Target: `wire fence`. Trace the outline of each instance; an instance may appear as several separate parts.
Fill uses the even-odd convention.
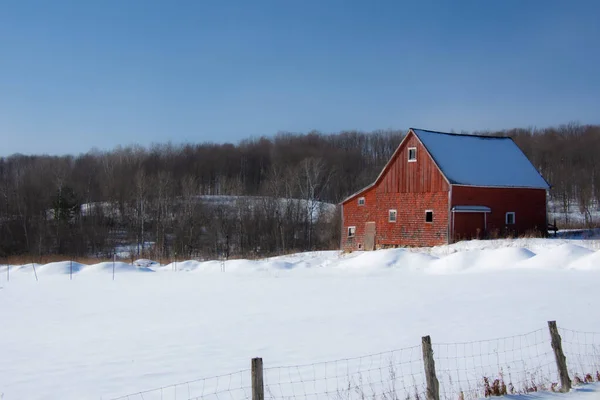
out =
[[[475,399],[497,394],[513,394],[552,389],[552,383],[557,382],[558,376],[549,334],[547,329],[541,329],[525,334],[488,340],[460,343],[445,343],[433,344],[437,375],[440,385],[440,397],[448,399]]]
[[[249,399],[264,400],[312,400],[321,399],[344,400],[424,400],[428,398],[428,388],[426,376],[430,373],[424,363],[425,347],[420,345],[396,350],[352,358],[306,364],[262,368],[262,358],[259,371],[250,369],[231,374],[201,379],[119,397],[111,400],[144,400],[199,399],[236,400]],[[435,365],[433,374],[439,383],[439,400],[468,400],[501,395],[560,390],[561,382],[550,331],[546,328],[519,335],[486,340],[456,343],[431,343]],[[600,381],[600,333],[585,332],[559,328],[564,353],[571,379],[575,385]]]
[[[110,400],[198,400],[202,399],[213,400],[236,400],[251,399],[252,390],[250,369],[233,373],[199,379],[170,385],[121,396]]]
[[[312,364],[269,368],[264,369],[265,398],[286,400],[297,399],[360,399],[369,398],[373,399],[422,398],[425,391],[423,370],[422,351],[420,345],[393,351],[359,357]]]
[[[577,383],[596,381],[600,381],[600,333],[576,331],[563,328],[559,328],[562,340],[563,350],[567,359],[567,364],[570,377]]]

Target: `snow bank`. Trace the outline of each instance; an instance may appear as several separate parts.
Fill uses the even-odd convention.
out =
[[[600,251],[599,251],[588,254],[585,254],[577,259],[573,261],[569,264],[569,269],[584,270],[600,270]]]
[[[39,276],[52,275],[62,275],[66,274],[69,275],[72,271],[73,275],[80,272],[89,267],[87,265],[76,262],[66,261],[54,262],[46,264],[31,263],[18,266],[10,266],[10,272],[22,274],[26,273],[35,274]],[[34,270],[34,265],[35,267],[35,273]]]
[[[33,263],[28,263],[30,264],[19,265],[15,265],[11,266],[11,270],[13,271],[24,272],[29,272],[33,274],[34,272],[34,267],[36,272],[39,271],[39,270],[42,265],[43,264]]]
[[[36,272],[39,274],[70,274],[72,269],[73,274],[77,273],[81,271],[85,268],[87,268],[87,265],[75,262],[73,262],[71,267],[71,261],[64,261],[62,262],[55,262],[43,265],[36,266]]]
[[[191,260],[174,262],[164,265],[149,259],[138,259],[132,263],[116,262],[114,272],[157,272],[232,273],[245,275],[260,272],[277,273],[281,272],[302,273],[314,269],[336,273],[347,271],[370,274],[392,269],[408,272],[417,271],[427,274],[451,274],[468,272],[472,273],[515,268],[528,269],[566,269],[587,270],[600,268],[600,240],[554,239],[525,239],[474,240],[429,248],[404,248],[380,250],[372,252],[362,252],[343,253],[339,251],[320,251],[299,253],[255,260],[240,259],[223,261],[218,260],[204,261]],[[35,264],[36,271],[40,276],[70,274],[70,260],[43,265]],[[112,273],[114,264],[110,261],[89,266],[73,262],[73,273],[100,272]],[[33,273],[32,263],[19,266],[11,266],[13,272]]]
[[[561,269],[565,269],[569,268],[569,265],[580,258],[593,253],[592,251],[583,247],[571,244],[564,244],[557,247],[538,254],[533,257],[518,264],[518,267],[527,268]]]
[[[249,272],[254,271],[277,270],[305,269],[316,267],[322,268],[337,265],[334,261],[340,260],[340,251],[316,251],[314,252],[305,252],[267,258],[260,260],[249,260],[243,259],[222,261],[218,260],[202,261],[190,260],[173,262],[163,266],[152,266],[151,268],[157,271],[164,272],[174,271],[219,272]]]
[[[512,268],[524,260],[528,260],[536,254],[525,248],[499,248],[501,249],[476,250],[457,252],[431,262],[429,271],[432,273],[452,273],[469,271],[472,272],[484,272],[489,270],[504,269]]]
[[[158,272],[179,271],[192,271],[200,267],[201,262],[193,260],[188,260],[190,261],[175,262],[162,266],[157,266],[156,265],[154,269]]]
[[[594,251],[600,250],[600,238],[591,239],[583,236],[575,237],[565,235],[567,237],[550,238],[546,239],[542,238],[528,238],[506,239],[482,240],[472,240],[459,242],[448,245],[444,245],[427,248],[415,248],[414,251],[425,252],[440,257],[446,256],[453,253],[468,250],[484,250],[506,248],[522,248],[527,249],[537,254],[560,246],[566,244],[571,244],[587,248]]]
[[[397,268],[407,270],[422,270],[426,267],[428,263],[436,258],[428,254],[412,252],[405,249],[388,249],[371,252],[362,252],[355,256],[340,260],[337,266],[339,268],[355,269],[366,268]]]
[[[94,272],[108,272],[112,273],[113,268],[115,272],[154,272],[153,270],[147,267],[139,267],[135,265],[129,264],[122,262],[103,262],[98,264],[90,265],[82,270],[83,273]]]
[[[328,251],[324,251],[304,252],[291,254],[269,258],[269,260],[276,261],[283,261],[295,264],[299,267],[303,267],[307,268],[314,267],[323,267],[332,266],[336,261],[340,259],[340,252],[336,250],[330,250]]]

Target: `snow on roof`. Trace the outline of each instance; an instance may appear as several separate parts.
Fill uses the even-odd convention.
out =
[[[459,205],[452,207],[451,211],[462,212],[491,212],[491,208],[490,208],[486,206],[476,206],[462,205]]]
[[[411,129],[427,149],[443,173],[451,184],[497,187],[519,187],[548,189],[549,185],[511,138],[468,135],[437,132],[418,129]]]

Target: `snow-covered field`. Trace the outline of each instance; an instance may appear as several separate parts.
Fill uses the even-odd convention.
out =
[[[266,382],[275,391],[266,397],[279,398],[279,383],[293,382],[297,375],[303,385],[291,389],[297,398],[310,398],[323,372],[330,383],[340,382],[339,366],[347,369],[351,360],[316,365],[312,363],[378,354],[354,359],[373,379],[382,380],[387,376],[385,354],[401,358],[400,373],[420,374],[420,337],[431,334],[440,369],[446,359],[456,360],[458,371],[460,357],[484,357],[492,367],[502,354],[513,355],[518,350],[524,363],[528,361],[527,349],[538,352],[533,357],[551,357],[545,322],[556,319],[561,327],[583,332],[600,332],[597,310],[600,303],[600,251],[595,240],[541,239],[473,241],[427,249],[397,249],[363,253],[342,254],[336,251],[305,253],[254,261],[240,260],[200,262],[192,261],[161,265],[141,261],[134,266],[122,262],[113,263],[89,266],[73,263],[73,277],[70,281],[71,262],[35,265],[0,267],[0,399],[107,399],[200,378],[235,373],[226,377],[128,397],[132,399],[191,399],[207,393],[204,385],[218,384],[223,393],[215,398],[230,399],[246,397],[249,372],[234,373],[249,368],[251,357],[262,357],[266,368],[304,364],[310,366],[265,370]],[[563,337],[582,346],[579,350],[594,349],[600,335],[564,332]],[[503,337],[487,343],[497,352],[469,348],[467,342]],[[443,390],[450,392],[457,389],[441,377]],[[577,363],[567,354],[571,369]]]

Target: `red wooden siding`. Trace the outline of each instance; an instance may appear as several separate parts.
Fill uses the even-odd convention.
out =
[[[472,212],[466,213],[454,213],[454,220],[453,229],[455,233],[454,237],[454,241],[476,239],[480,239],[484,237],[485,233],[485,223],[487,216],[482,212],[476,213]]]
[[[342,213],[343,220],[342,227],[342,248],[350,250],[356,250],[361,249],[364,244],[365,224],[370,221],[376,221],[377,217],[376,214],[378,210],[376,203],[376,193],[374,188],[366,191],[343,204]],[[356,229],[354,238],[348,238],[347,228],[353,225]],[[361,196],[365,198],[365,206],[358,206],[358,200]]]
[[[501,235],[508,233],[523,234],[535,229],[541,232],[546,232],[546,191],[542,189],[498,188],[490,188],[459,186],[452,186],[452,206],[461,205],[478,205],[490,207],[491,212],[487,214],[487,223],[486,230],[488,235],[497,233]],[[455,239],[470,237],[474,232],[469,232],[467,227],[456,226],[455,220]],[[507,226],[505,222],[505,216],[507,212],[515,212],[515,224]]]
[[[409,133],[374,186],[347,200],[343,205],[342,248],[348,250],[359,250],[364,244],[365,222],[376,222],[375,247],[388,246],[431,246],[446,243],[448,231],[448,195],[449,185],[425,149],[413,133]],[[417,147],[417,162],[408,162],[408,147]],[[388,213],[390,209],[397,209],[397,222],[388,222]],[[425,222],[425,210],[432,210],[434,214],[433,223]],[[350,226],[356,226],[355,238],[348,238],[346,229]],[[365,206],[358,206],[358,197],[365,197]]]
[[[432,246],[447,243],[448,223],[448,192],[428,192],[426,193],[377,193],[377,199],[380,209],[377,214],[376,225],[376,244],[382,246]],[[389,209],[397,209],[397,222],[389,222],[388,214]],[[433,223],[425,223],[425,214],[427,209],[433,211]]]
[[[400,149],[395,155],[388,167],[377,190],[386,193],[412,193],[435,192],[448,191],[448,184],[431,158],[424,147],[411,132],[402,144]],[[417,162],[408,162],[408,147],[417,147]]]

